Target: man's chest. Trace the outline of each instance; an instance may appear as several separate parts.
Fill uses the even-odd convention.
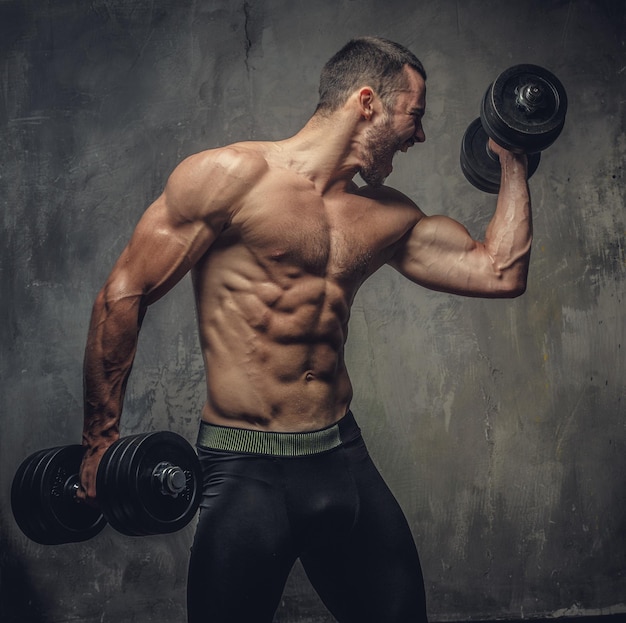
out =
[[[379,266],[386,250],[402,233],[402,222],[391,210],[385,215],[385,207],[362,197],[346,194],[329,199],[316,196],[312,193],[279,188],[250,198],[231,224],[240,240],[263,264],[287,267],[310,274],[331,277],[337,280],[358,280]]]

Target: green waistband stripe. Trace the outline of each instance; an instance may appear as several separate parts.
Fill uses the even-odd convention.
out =
[[[328,451],[341,445],[340,430],[337,424],[318,431],[298,433],[287,433],[271,432],[216,426],[201,421],[197,442],[198,446],[212,449],[242,453],[281,456],[306,456]]]

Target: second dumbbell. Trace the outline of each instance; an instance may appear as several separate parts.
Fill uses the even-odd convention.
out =
[[[489,138],[506,149],[529,154],[528,178],[536,171],[540,160],[540,153],[552,144],[558,137],[563,129],[567,108],[567,95],[561,82],[550,71],[535,65],[525,64],[514,66],[502,72],[488,88],[483,98],[479,118],[473,121],[466,130],[462,142],[460,163],[465,177],[476,187],[486,192],[497,193],[500,185],[500,160],[488,147]]]
[[[197,455],[189,443],[179,435],[168,431],[161,431],[121,438],[107,450],[99,464],[96,483],[98,510],[77,501],[78,475],[84,452],[83,446],[73,445],[39,451],[24,460],[15,474],[11,492],[11,503],[15,520],[25,535],[35,542],[48,545],[84,541],[98,534],[108,522],[118,531],[127,535],[138,536],[170,533],[185,527],[195,514],[199,505],[202,487],[202,475]]]

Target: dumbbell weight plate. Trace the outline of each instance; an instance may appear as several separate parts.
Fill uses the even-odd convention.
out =
[[[498,157],[488,149],[488,136],[483,127],[480,118],[476,118],[468,127],[463,137],[461,148],[460,162],[462,171],[469,182],[481,191],[496,194],[499,190],[501,178],[501,169]],[[534,174],[539,164],[541,154],[537,152],[528,155],[528,179]]]
[[[75,485],[78,481],[78,474],[84,451],[82,445],[72,445],[39,451],[26,458],[17,470],[13,480],[11,492],[11,505],[16,522],[25,535],[35,542],[46,545],[53,545],[88,540],[100,532],[107,522],[99,510],[80,503],[75,499]]]
[[[115,443],[104,456],[99,466],[96,485],[97,495],[106,518],[116,530],[124,534],[137,536],[175,532],[186,526],[195,514],[199,505],[201,493],[201,472],[196,453],[189,443],[179,435],[168,431],[163,431],[122,438]],[[180,468],[185,475],[184,488],[177,494],[164,493],[155,473],[163,462]]]
[[[537,65],[523,64],[511,67],[500,74],[486,91],[481,108],[481,121],[487,133],[499,144],[508,149],[532,153],[544,150],[554,142],[563,129],[567,108],[567,94],[562,84],[554,74]]]
[[[133,516],[129,509],[129,501],[133,498],[130,489],[130,474],[120,474],[120,457],[127,448],[128,441],[135,437],[124,437],[117,441],[107,449],[99,464],[96,480],[96,494],[98,502],[109,524],[119,532],[131,536],[140,536],[142,532],[133,528]]]
[[[22,532],[32,540],[41,544],[48,538],[46,529],[40,523],[42,513],[38,490],[33,486],[32,475],[41,459],[50,450],[42,450],[27,457],[19,466],[13,479],[11,490],[11,504],[13,515]]]

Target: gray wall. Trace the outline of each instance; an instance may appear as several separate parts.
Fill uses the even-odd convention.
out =
[[[20,460],[37,449],[81,440],[81,357],[92,300],[146,205],[158,195],[169,172],[187,154],[240,139],[281,138],[295,132],[314,110],[318,74],[323,62],[354,34],[380,34],[410,45],[429,71],[426,143],[399,159],[390,183],[412,196],[427,213],[445,213],[464,222],[475,236],[481,236],[496,201],[468,185],[457,166],[460,140],[488,84],[506,67],[524,61],[546,66],[561,78],[571,98],[566,129],[531,180],[536,230],[528,293],[513,302],[466,299],[420,290],[386,268],[366,282],[354,305],[348,351],[356,393],[354,408],[376,460],[407,513],[421,553],[432,620],[626,612],[626,450],[624,404],[625,193],[626,11],[625,1],[537,0],[464,2],[405,0],[152,0],[70,0],[15,2],[0,1],[0,176],[2,211],[0,357],[0,581],[2,621],[183,622],[186,563],[193,525],[172,536],[130,539],[108,529],[88,543],[44,548],[28,541],[17,529],[9,509],[9,485]],[[128,394],[123,433],[170,428],[193,440],[203,396],[201,358],[196,339],[190,286],[187,279],[149,312]],[[331,620],[296,567],[276,621],[319,622]]]

